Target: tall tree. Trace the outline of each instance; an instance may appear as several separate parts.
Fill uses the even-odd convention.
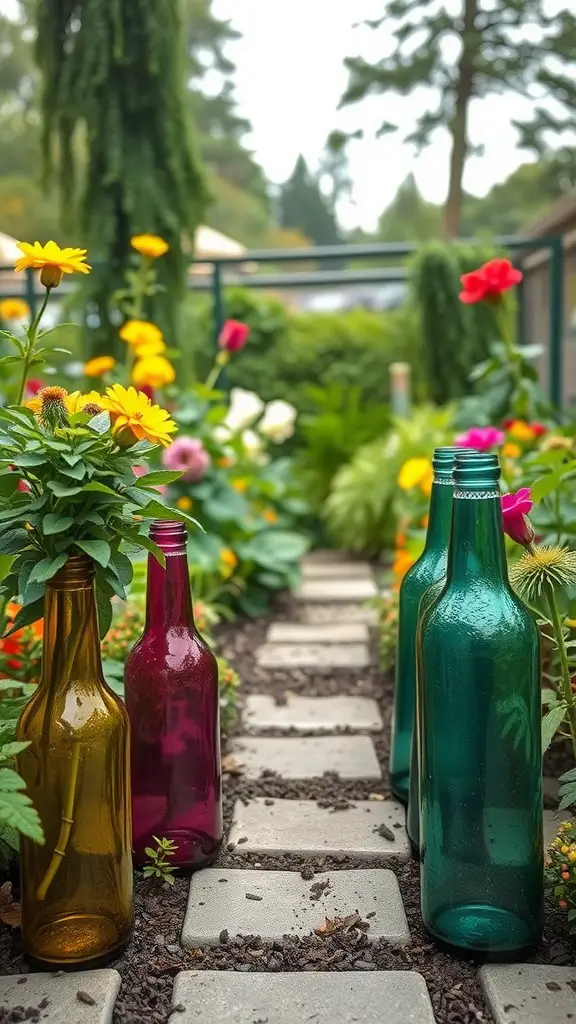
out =
[[[299,230],[317,245],[327,245],[338,244],[342,241],[334,215],[327,200],[322,194],[317,180],[310,172],[303,156],[299,156],[291,176],[281,187],[279,199],[279,215],[281,227]]]
[[[355,103],[373,93],[408,95],[418,88],[431,87],[436,95],[434,103],[424,109],[407,141],[415,144],[419,150],[429,144],[432,135],[438,128],[447,127],[451,137],[449,184],[444,214],[445,233],[451,238],[459,235],[463,194],[462,181],[465,162],[472,149],[469,134],[469,114],[471,101],[495,93],[515,92],[533,101],[533,112],[529,121],[513,123],[520,133],[520,145],[541,149],[551,137],[576,127],[576,82],[569,67],[576,51],[576,15],[567,8],[548,15],[546,0],[459,0],[459,10],[454,14],[453,6],[433,0],[384,0],[383,17],[364,23],[374,30],[392,25],[394,42],[390,53],[374,64],[356,56],[345,59],[351,76],[341,105]],[[558,113],[552,114],[540,104],[550,96]],[[397,126],[386,119],[380,129],[380,134],[396,130]],[[456,60],[451,58],[456,43],[458,54]]]
[[[420,193],[413,175],[409,174],[399,187],[395,197],[379,218],[377,236],[381,242],[427,242],[440,237],[442,233],[442,216],[440,207],[425,200]]]
[[[186,262],[182,249],[182,235],[193,235],[206,203],[205,180],[192,143],[185,102],[182,29],[178,4],[172,0],[83,0],[43,0],[38,6],[37,58],[43,77],[42,104],[45,154],[48,171],[54,172],[66,204],[78,196],[80,223],[95,271],[87,280],[88,293],[101,326],[95,349],[108,344],[115,334],[110,321],[110,302],[113,292],[120,287],[131,260],[130,237],[146,231],[164,236],[171,248],[158,264],[163,291],[154,297],[155,312],[173,343],[177,334],[176,311],[185,286]],[[74,141],[82,132],[85,160],[79,161]]]

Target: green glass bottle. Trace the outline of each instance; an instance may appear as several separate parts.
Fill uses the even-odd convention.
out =
[[[409,796],[406,825],[413,855],[418,859],[420,852],[420,765],[419,745],[421,713],[418,695],[418,676],[421,671],[421,649],[420,639],[422,622],[426,611],[440,595],[446,583],[445,574],[426,590],[420,602],[416,635],[416,703],[414,725],[412,737],[409,785]],[[456,455],[460,464],[471,461],[481,465],[483,460],[488,460],[488,466],[492,465],[493,455],[459,447]],[[449,536],[446,538],[446,546],[448,547]]]
[[[512,960],[525,956],[541,937],[543,918],[543,861],[539,636],[533,618],[508,584],[498,483],[500,471],[495,455],[490,465],[456,460],[452,523],[446,587],[425,614],[421,628],[421,675],[418,680],[421,715],[421,901],[423,922],[430,935],[448,945],[490,959]]]
[[[432,489],[425,547],[421,555],[402,580],[399,596],[399,612],[394,705],[390,756],[390,787],[394,795],[403,803],[408,803],[412,736],[414,720],[416,675],[415,642],[419,606],[422,597],[432,583],[445,576],[452,500],[452,474],[455,456],[463,449],[454,447],[442,447],[435,450],[433,458],[434,480]]]

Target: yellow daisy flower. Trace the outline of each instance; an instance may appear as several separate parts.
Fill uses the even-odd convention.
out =
[[[156,340],[133,346],[135,354],[138,359],[143,359],[163,354],[166,350],[166,344],[161,340]]]
[[[113,369],[116,364],[116,360],[110,356],[100,356],[89,360],[84,366],[84,373],[90,377],[99,377]]]
[[[171,443],[171,435],[177,430],[177,426],[170,417],[167,411],[157,405],[153,405],[146,395],[132,387],[126,388],[119,384],[115,384],[108,388],[102,402],[103,407],[110,413],[113,433],[120,446],[128,447],[143,439],[166,447]]]
[[[159,328],[154,324],[147,321],[134,319],[126,321],[119,332],[119,337],[132,347],[137,348],[144,345],[163,343],[163,335]]]
[[[147,386],[151,388],[158,388],[164,385],[173,383],[176,376],[174,368],[170,362],[162,356],[150,356],[152,357],[138,360],[134,366],[132,372],[132,382],[138,387]]]
[[[92,268],[85,262],[87,250],[69,247],[62,249],[51,239],[43,246],[37,241],[32,244],[24,242],[17,242],[18,247],[25,254],[15,262],[15,270],[20,271],[31,268],[41,270],[40,281],[47,288],[57,287],[60,283],[64,273],[68,274],[76,272],[88,274]]]
[[[96,406],[103,410],[104,408],[104,401],[102,396],[96,391],[91,391],[87,394],[83,394],[78,390],[67,395],[64,400],[67,411],[71,414],[82,412],[87,405]]]
[[[416,486],[427,487],[431,480],[432,471],[430,460],[424,457],[414,457],[409,459],[402,465],[397,478],[398,485],[402,490],[407,491]]]
[[[19,298],[8,298],[0,301],[0,319],[6,321],[13,321],[22,320],[28,317],[30,313],[30,309],[27,302]]]
[[[142,234],[131,238],[131,244],[134,249],[142,255],[152,258],[157,258],[163,255],[168,251],[169,247],[168,243],[159,236],[148,234]]]

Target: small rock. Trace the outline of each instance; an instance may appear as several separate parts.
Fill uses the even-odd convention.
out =
[[[245,973],[250,972],[251,968],[249,964],[242,964],[235,966],[235,968],[234,968],[237,972],[241,972]]]
[[[219,937],[219,942],[224,945],[228,943],[229,939],[229,934],[227,929],[224,929],[220,932]]]
[[[356,968],[362,970],[373,970],[373,964],[370,963],[364,960],[358,960],[354,963]]]
[[[310,864],[306,864],[301,867],[300,874],[303,880],[307,881],[313,879],[315,874],[314,868]]]
[[[273,806],[275,802],[273,799],[267,798],[264,802],[266,806]]]
[[[377,834],[382,838],[386,839],[391,842],[395,842],[396,838],[394,832],[388,827],[383,823],[373,829],[373,832]]]
[[[92,1006],[96,1004],[96,1000],[88,993],[82,990],[78,990],[76,994],[76,998],[82,1003],[87,1005]]]
[[[180,1003],[171,1008],[173,1012],[182,1013],[186,1012],[186,1007],[182,1004]]]
[[[561,986],[556,982],[552,981],[548,981],[547,983],[546,981],[546,986],[549,991],[559,991],[561,990]]]
[[[238,839],[237,842],[238,845],[248,842],[248,837],[245,836]]]
[[[248,899],[254,901],[262,901],[263,897],[259,895],[248,893],[245,894],[246,899]]]
[[[179,944],[173,943],[171,943],[166,946],[167,951],[173,954],[178,954],[181,950],[181,946],[180,948]]]
[[[159,934],[155,936],[155,938],[154,942],[156,946],[164,946],[165,944],[165,938],[163,935]]]

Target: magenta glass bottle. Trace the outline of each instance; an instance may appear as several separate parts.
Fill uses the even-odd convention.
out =
[[[148,859],[144,847],[154,845],[153,837],[171,839],[178,848],[170,863],[180,868],[200,868],[213,861],[221,845],[223,832],[221,786],[218,669],[215,657],[196,630],[194,622],[186,550],[186,530],[182,523],[170,521],[153,521],[149,536],[166,555],[166,569],[150,553],[148,561],[146,626],[143,635],[129,656],[125,669],[125,695],[131,726],[132,804],[134,859],[140,866]]]

